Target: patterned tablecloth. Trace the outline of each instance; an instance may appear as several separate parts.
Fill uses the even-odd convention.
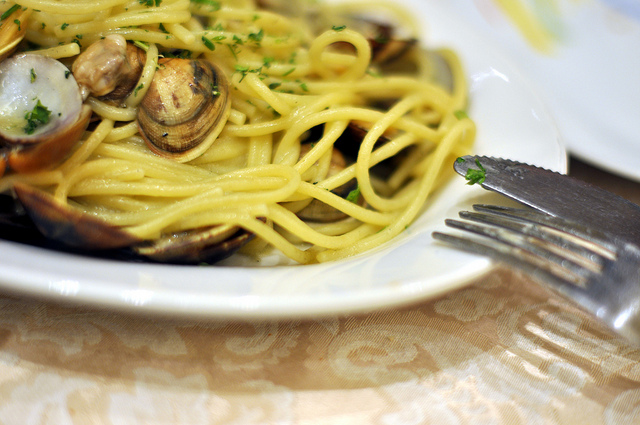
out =
[[[427,302],[388,311],[377,311],[357,316],[298,321],[237,322],[177,320],[67,306],[31,298],[0,293],[0,425],[135,424],[312,424],[445,424],[640,424],[640,349],[626,344],[570,305],[518,273],[501,269],[479,278],[469,286]],[[635,201],[640,201],[640,186],[574,163],[573,174],[615,189]]]

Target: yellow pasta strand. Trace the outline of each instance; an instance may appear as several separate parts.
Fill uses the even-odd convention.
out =
[[[90,95],[85,101],[93,111],[92,120],[78,144],[61,164],[52,164],[50,170],[21,174],[8,170],[0,179],[0,190],[7,191],[20,182],[42,189],[73,208],[148,242],[219,225],[242,229],[256,236],[244,253],[255,256],[273,248],[297,263],[311,263],[341,259],[370,250],[398,236],[419,215],[429,196],[445,179],[444,164],[469,150],[475,135],[474,123],[461,112],[467,105],[468,88],[462,64],[454,52],[445,48],[436,52],[448,65],[453,87],[444,87],[433,75],[433,58],[423,47],[407,42],[407,50],[384,60],[374,48],[375,28],[356,17],[366,8],[389,18],[392,27],[402,28],[392,36],[402,40],[421,39],[420,29],[409,12],[383,0],[368,2],[314,3],[312,14],[297,0],[286,3],[299,13],[284,13],[254,0],[209,2],[182,0],[22,0],[20,6],[31,10],[25,40],[36,47],[33,53],[60,59],[69,67],[93,44],[112,34],[120,35],[131,45],[144,49],[145,63],[130,92],[120,100]],[[196,88],[197,76],[187,83],[186,94],[208,89],[214,100],[228,91],[230,111],[217,128],[208,128],[201,137],[212,145],[197,157],[182,164],[148,147],[138,124],[139,106],[164,63],[163,56],[212,61],[223,74],[229,86]],[[165,134],[189,131],[166,121]],[[197,116],[192,123],[210,125],[215,119]],[[176,108],[187,101],[174,93],[170,100]]]

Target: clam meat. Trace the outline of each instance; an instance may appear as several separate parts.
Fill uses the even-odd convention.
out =
[[[88,124],[91,113],[91,108],[83,103],[79,87],[70,70],[57,60],[33,54],[21,54],[6,59],[0,63],[0,145],[5,153],[9,167],[16,172],[29,172],[52,167],[65,158],[82,135]]]
[[[112,34],[92,44],[76,58],[72,66],[73,74],[83,92],[83,98],[87,98],[89,93],[104,100],[116,101],[125,99],[136,87],[146,61],[146,56],[143,50],[126,41],[122,35]]]

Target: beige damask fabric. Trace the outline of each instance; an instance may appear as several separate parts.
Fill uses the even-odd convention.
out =
[[[517,273],[500,270],[446,296],[405,308],[350,317],[300,321],[248,322],[193,321],[141,316],[81,308],[10,296],[0,296],[0,423],[4,425],[155,424],[283,424],[326,425],[353,424],[407,425],[416,424],[460,425],[491,424],[640,424],[640,349],[627,345],[578,311]]]

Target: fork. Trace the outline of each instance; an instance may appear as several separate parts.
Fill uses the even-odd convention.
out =
[[[444,222],[451,228],[461,230],[463,234],[433,232],[434,238],[466,251],[487,256],[528,273],[538,281],[577,304],[585,311],[598,318],[612,330],[632,343],[640,347],[640,248],[633,243],[621,240],[591,227],[529,208],[518,208],[478,204],[473,206],[473,211],[460,211],[461,220],[448,219]]]

